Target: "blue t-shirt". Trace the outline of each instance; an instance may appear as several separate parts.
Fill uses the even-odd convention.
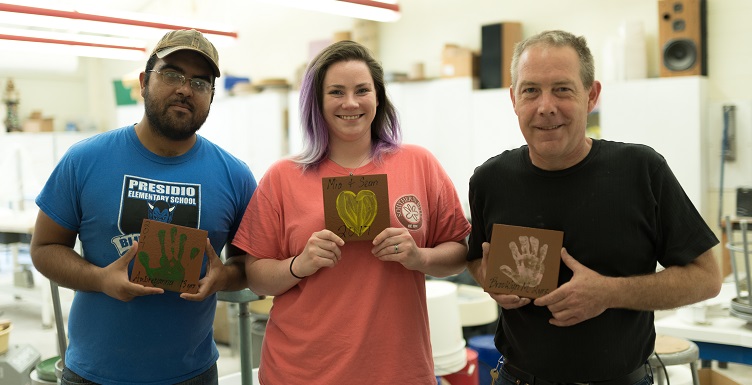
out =
[[[142,220],[147,218],[208,231],[211,244],[218,254],[233,237],[256,186],[256,181],[247,165],[200,135],[192,149],[178,157],[161,157],[148,150],[141,144],[132,125],[90,137],[72,146],[57,165],[36,201],[38,207],[58,224],[79,234],[85,259],[96,266],[105,267],[127,252],[134,240],[138,240]],[[216,305],[216,294],[200,302],[182,300],[177,293],[166,290],[164,294],[139,297],[125,303],[100,292],[79,292],[75,294],[68,320],[69,345],[66,354],[66,366],[89,381],[110,384],[172,384],[194,377],[211,367],[218,357],[212,329]],[[200,276],[205,276],[206,259]]]

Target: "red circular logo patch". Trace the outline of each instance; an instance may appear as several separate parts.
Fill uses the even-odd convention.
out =
[[[423,218],[421,205],[418,199],[413,195],[407,195],[398,199],[395,204],[395,215],[404,227],[411,230],[416,230],[421,228],[423,223]]]

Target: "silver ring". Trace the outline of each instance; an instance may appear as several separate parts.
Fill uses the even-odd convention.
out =
[[[395,254],[399,252],[398,249],[398,244],[395,244],[394,248],[395,252]]]

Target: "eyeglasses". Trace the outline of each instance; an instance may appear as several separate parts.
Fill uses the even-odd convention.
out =
[[[212,92],[214,89],[213,85],[208,80],[197,78],[186,79],[184,75],[171,70],[165,71],[150,70],[147,72],[154,72],[160,75],[162,81],[166,84],[172,86],[183,86],[187,80],[189,81],[190,87],[198,93],[205,94]]]

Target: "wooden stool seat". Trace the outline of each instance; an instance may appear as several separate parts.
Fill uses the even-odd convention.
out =
[[[666,366],[686,364],[690,365],[694,385],[700,385],[697,367],[697,362],[699,359],[699,347],[693,342],[686,339],[668,336],[658,335],[656,338],[654,354],[650,356],[649,361],[657,384],[662,385],[665,379],[663,368]]]

